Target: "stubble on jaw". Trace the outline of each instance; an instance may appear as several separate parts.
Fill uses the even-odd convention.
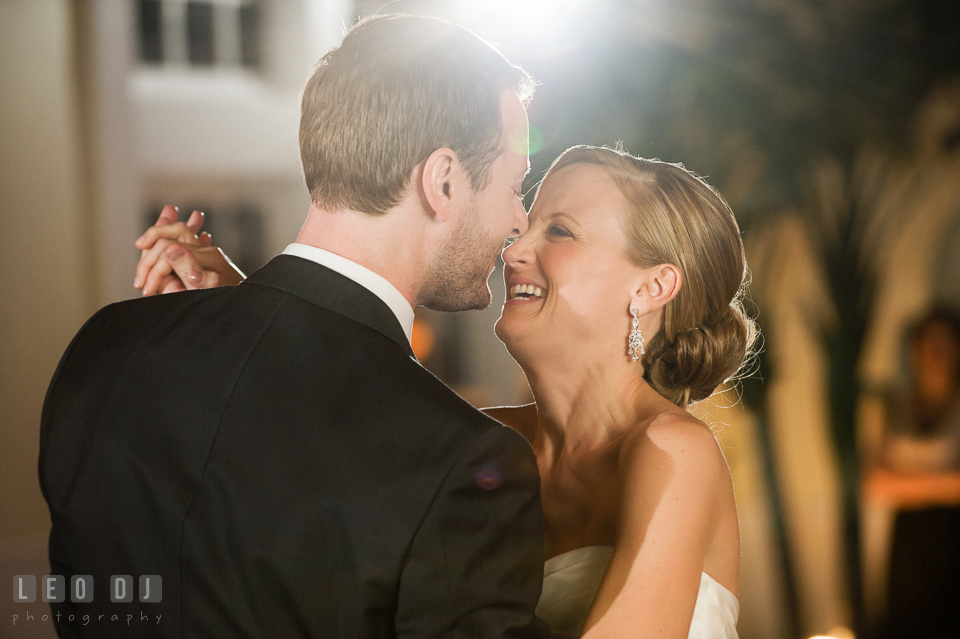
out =
[[[482,212],[472,205],[462,216],[457,228],[437,254],[427,281],[428,294],[422,305],[433,310],[448,312],[485,309],[491,304],[492,296],[488,283],[491,264],[502,247],[502,240],[491,246],[489,239],[484,236],[479,223]]]

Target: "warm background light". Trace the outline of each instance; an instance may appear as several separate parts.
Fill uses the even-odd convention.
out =
[[[810,637],[810,639],[855,639],[855,636],[853,632],[847,628],[843,627],[837,627],[830,631],[829,634]]]

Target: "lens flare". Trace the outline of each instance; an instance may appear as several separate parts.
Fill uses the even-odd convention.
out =
[[[526,126],[521,126],[514,129],[507,134],[507,138],[508,148],[514,153],[525,156],[530,155],[530,144],[531,136],[528,136],[528,131]]]
[[[544,134],[540,128],[531,125],[529,132],[529,155],[532,156],[542,150],[544,143]]]
[[[503,476],[501,470],[494,464],[486,464],[477,469],[474,475],[477,485],[485,490],[493,490],[500,486],[503,480]]]

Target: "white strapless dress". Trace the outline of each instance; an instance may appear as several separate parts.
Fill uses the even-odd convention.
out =
[[[587,614],[595,598],[613,552],[613,547],[591,546],[574,550],[550,559],[545,563],[543,588],[536,612],[539,617],[548,623],[553,634],[577,639],[581,636]],[[738,639],[736,624],[739,612],[739,602],[736,596],[706,573],[702,573],[699,590],[689,632],[688,639]]]

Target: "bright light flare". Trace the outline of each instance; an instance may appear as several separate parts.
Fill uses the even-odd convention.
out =
[[[581,46],[583,35],[578,27],[587,11],[597,11],[595,2],[590,10],[586,0],[486,0],[482,2],[470,2],[456,3],[452,19],[475,31],[487,39],[527,59],[533,58],[542,59],[558,57],[573,52]]]

